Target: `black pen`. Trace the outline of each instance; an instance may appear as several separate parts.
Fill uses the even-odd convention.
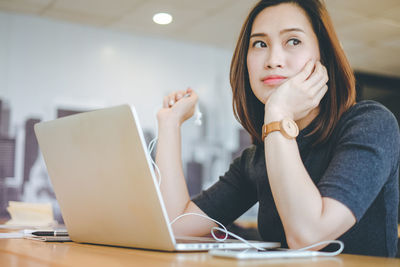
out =
[[[31,233],[32,235],[39,236],[68,236],[68,232],[65,230],[58,230],[53,231],[35,231]]]

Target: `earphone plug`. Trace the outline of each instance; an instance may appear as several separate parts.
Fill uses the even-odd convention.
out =
[[[197,103],[195,107],[195,114],[194,112],[195,119],[194,124],[198,126],[201,126],[202,124],[202,119],[201,121],[202,115],[202,113],[200,111],[198,103]],[[185,97],[189,97],[190,95],[190,93],[187,93],[183,96]]]
[[[195,125],[200,126],[202,125],[202,119],[201,121],[202,115],[201,111],[200,113],[199,105],[197,104],[196,103],[195,110],[195,115],[194,113],[195,117]]]

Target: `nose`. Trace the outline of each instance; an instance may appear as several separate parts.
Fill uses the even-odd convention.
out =
[[[271,49],[266,57],[264,68],[266,69],[270,69],[281,68],[283,67],[284,58],[283,53],[279,48],[280,47],[272,47],[272,49]]]

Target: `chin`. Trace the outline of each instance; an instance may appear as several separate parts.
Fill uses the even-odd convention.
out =
[[[270,88],[266,89],[265,87],[263,88],[258,88],[260,89],[256,91],[259,92],[256,94],[254,90],[253,93],[259,101],[265,105],[265,103],[266,103],[273,92],[273,89],[275,88]]]
[[[266,95],[261,98],[263,99],[258,99],[265,105],[266,104],[270,97],[272,93],[273,92],[268,92],[268,94],[266,94]]]
[[[270,97],[266,97],[264,98],[260,98],[262,99],[258,98],[258,99],[264,106],[267,102],[269,98]]]

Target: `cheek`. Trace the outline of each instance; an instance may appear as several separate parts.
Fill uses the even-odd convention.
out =
[[[295,55],[294,54],[292,58],[290,61],[290,69],[293,75],[294,75],[301,71],[307,62],[311,59],[315,60],[319,60],[320,59],[319,54],[312,51],[306,51],[308,52],[299,53]]]
[[[291,61],[291,69],[293,72],[293,74],[295,74],[299,72],[304,66],[308,61],[310,59],[309,55],[306,55],[302,54],[297,56]]]
[[[250,53],[247,58],[247,64],[248,74],[250,78],[256,75],[256,72],[258,68],[259,63],[257,59],[258,58],[252,55]]]
[[[250,84],[252,86],[256,84],[257,79],[259,79],[260,63],[260,59],[257,57],[249,55],[247,58],[247,68]],[[262,66],[261,67],[262,69]]]
[[[259,100],[263,103],[265,104],[265,100],[266,96],[264,95],[268,92],[265,90],[260,88],[260,83],[256,83],[259,82],[262,74],[264,63],[263,64],[262,56],[258,55],[251,54],[249,53],[247,57],[247,67],[250,85],[253,93],[257,98]]]

